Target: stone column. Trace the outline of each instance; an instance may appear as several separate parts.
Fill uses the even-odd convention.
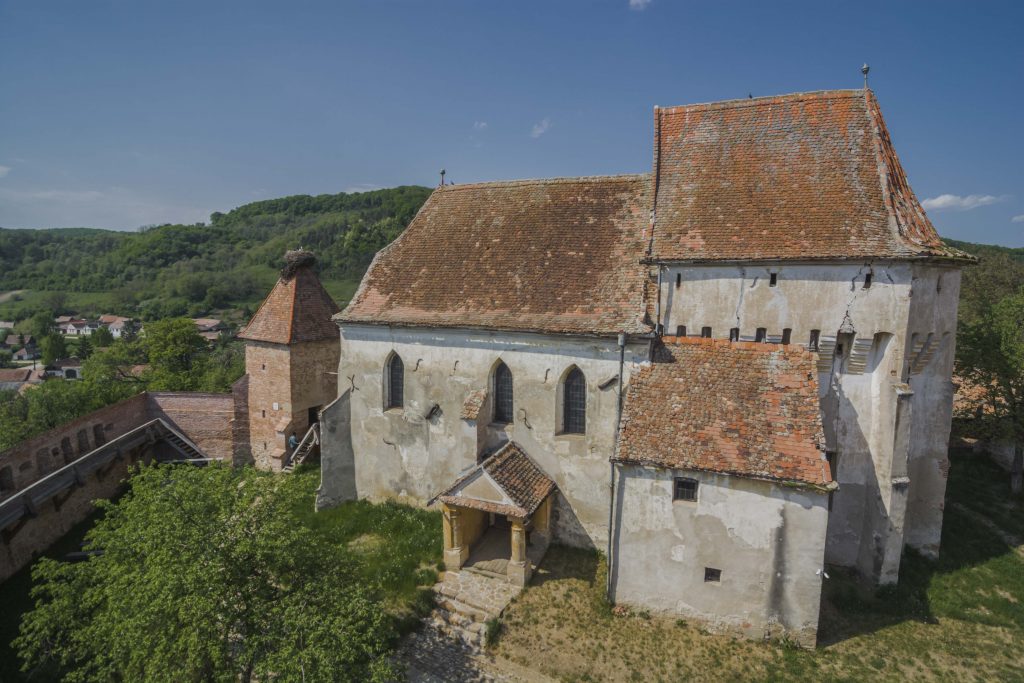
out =
[[[468,548],[463,541],[463,532],[458,509],[445,506],[444,511],[445,532],[444,537],[444,560],[445,566],[448,571],[458,570],[468,558]]]
[[[513,519],[511,527],[511,555],[507,571],[510,582],[516,585],[523,586],[529,581],[531,567],[526,554],[526,534],[523,520]]]

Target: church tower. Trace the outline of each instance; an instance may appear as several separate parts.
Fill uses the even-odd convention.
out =
[[[315,259],[312,253],[300,250],[285,253],[286,265],[273,289],[238,338],[246,341],[246,370],[248,378],[249,445],[256,467],[278,471],[284,466],[290,435],[301,441],[311,425],[318,420],[318,411],[337,396],[337,372],[340,354],[339,330],[331,318],[339,309],[322,285],[314,271]]]

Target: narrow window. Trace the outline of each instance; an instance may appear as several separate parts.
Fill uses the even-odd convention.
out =
[[[681,325],[676,327],[676,336],[679,337],[685,337],[686,335],[686,326]]]
[[[266,411],[265,409],[261,411],[261,415],[263,419],[264,418],[266,417]]]
[[[563,432],[573,434],[584,434],[586,423],[586,381],[582,371],[575,367],[567,375],[564,383],[563,402]]]
[[[769,286],[774,288],[777,284],[777,273],[774,273],[774,272],[770,274]]]
[[[73,450],[70,438],[64,437],[61,441],[61,449],[65,463],[71,462],[74,458],[74,450]]]
[[[755,338],[755,342],[762,343],[766,342],[767,337],[766,332],[766,328],[756,328]]]
[[[500,360],[494,372],[494,422],[504,424],[513,422],[513,380],[511,370]]]
[[[789,345],[791,342],[791,334],[792,330],[789,328],[784,328],[781,341],[782,345]]]
[[[681,273],[677,273],[676,278],[676,283],[675,285],[678,289],[681,285]]]
[[[712,328],[707,326],[702,327],[701,333],[701,337],[706,338],[711,338],[712,334]]]
[[[866,289],[871,287],[873,277],[873,273],[869,272],[865,276],[863,288]]]
[[[740,335],[740,328],[736,327],[730,329],[729,338],[730,342],[738,342]]]
[[[11,466],[6,466],[0,470],[0,491],[13,491],[15,487],[13,473]]]
[[[820,330],[814,329],[810,331],[810,336],[808,345],[808,349],[812,351],[819,351],[819,344]]]
[[[697,501],[698,482],[694,479],[678,477],[674,479],[673,498],[674,501]]]
[[[98,447],[106,443],[106,439],[104,431],[103,425],[98,424],[93,426],[93,431],[94,441],[97,447]]]
[[[721,570],[716,568],[705,567],[704,576],[704,582],[720,582],[721,578]]]
[[[385,409],[398,408],[402,408],[404,404],[404,363],[397,354],[393,354],[388,361],[386,366]]]

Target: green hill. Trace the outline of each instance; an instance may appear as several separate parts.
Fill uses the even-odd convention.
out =
[[[348,299],[376,251],[400,234],[432,190],[424,187],[407,186],[361,193],[311,196],[300,195],[251,203],[225,213],[214,213],[209,224],[153,226],[133,233],[80,228],[42,230],[0,229],[0,291],[27,290],[0,300],[0,318],[24,319],[39,309],[64,309],[86,315],[109,312],[152,319],[186,314],[195,316],[238,309],[243,316],[266,294],[276,278],[284,251],[301,246],[316,252],[324,284],[340,303]]]

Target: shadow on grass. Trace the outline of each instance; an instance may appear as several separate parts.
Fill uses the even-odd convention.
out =
[[[1019,510],[1019,503],[1010,499],[1007,476],[985,457],[954,452],[949,476],[939,559],[933,562],[908,547],[901,558],[899,585],[872,590],[863,586],[852,573],[845,569],[829,568],[830,578],[824,584],[819,629],[819,646],[826,646],[906,621],[935,623],[944,618],[955,618],[970,622],[1024,630],[1024,564],[1001,532],[1016,533],[1018,529],[1006,527],[1011,517],[1002,513],[1005,509]],[[982,523],[983,519],[990,520],[999,530]]]

